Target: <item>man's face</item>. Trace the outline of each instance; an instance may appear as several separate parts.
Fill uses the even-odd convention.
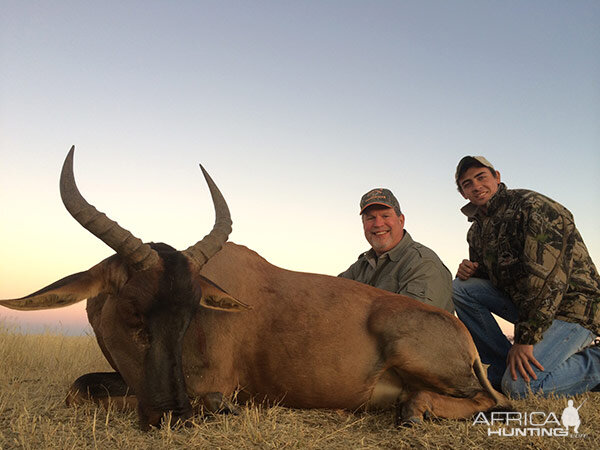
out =
[[[464,172],[459,179],[459,184],[463,197],[477,206],[483,207],[493,196],[497,192],[500,181],[500,173],[496,170],[492,175],[492,171],[486,167],[471,167]]]
[[[404,215],[398,216],[393,208],[386,207],[382,205],[374,205],[367,208],[362,214],[362,218],[364,233],[367,240],[375,252],[378,256],[392,249],[399,243],[403,236],[404,232]]]

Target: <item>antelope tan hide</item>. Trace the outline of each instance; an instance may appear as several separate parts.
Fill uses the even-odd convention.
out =
[[[73,147],[64,162],[60,183],[61,196],[69,213],[84,227],[117,253],[86,271],[70,275],[22,299],[0,300],[0,304],[11,309],[32,310],[62,307],[87,299],[87,313],[102,352],[116,372],[87,374],[75,381],[67,396],[67,403],[116,401],[137,408],[140,427],[160,426],[168,415],[173,423],[189,419],[195,413],[190,400],[209,412],[232,412],[236,408],[225,400],[236,393],[238,401],[253,399],[297,408],[376,409],[396,407],[398,421],[415,422],[425,417],[466,418],[477,412],[510,406],[507,399],[490,385],[470,334],[458,319],[444,311],[409,298],[346,279],[285,270],[272,265],[249,248],[226,242],[232,226],[228,206],[216,185],[202,168],[214,202],[216,220],[212,231],[200,241],[181,252],[163,243],[144,243],[98,211],[81,196],[73,178]]]

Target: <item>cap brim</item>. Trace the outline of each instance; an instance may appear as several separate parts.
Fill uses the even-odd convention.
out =
[[[384,206],[388,208],[393,209],[393,206],[390,206],[389,204],[378,202],[373,202],[364,206],[359,213],[361,216],[365,209],[366,209],[371,206],[376,205]]]

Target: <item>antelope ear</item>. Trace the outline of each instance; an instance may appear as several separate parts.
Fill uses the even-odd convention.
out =
[[[231,312],[240,312],[251,309],[252,307],[238,300],[227,293],[214,283],[201,275],[197,275],[195,282],[200,287],[202,294],[200,305],[207,308],[212,309]]]
[[[113,293],[127,281],[127,269],[121,262],[119,257],[113,255],[86,271],[73,274],[59,280],[40,290],[19,299],[0,300],[0,305],[15,310],[31,310],[61,308],[98,295],[104,292]]]

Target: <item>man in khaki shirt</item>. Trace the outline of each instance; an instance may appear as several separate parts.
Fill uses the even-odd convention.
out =
[[[361,198],[360,209],[365,237],[372,248],[359,256],[358,260],[339,276],[357,281],[392,292],[402,294],[453,313],[451,274],[436,254],[432,250],[413,240],[410,235],[404,228],[405,217],[401,212],[398,201],[389,189],[378,188],[370,191]]]

